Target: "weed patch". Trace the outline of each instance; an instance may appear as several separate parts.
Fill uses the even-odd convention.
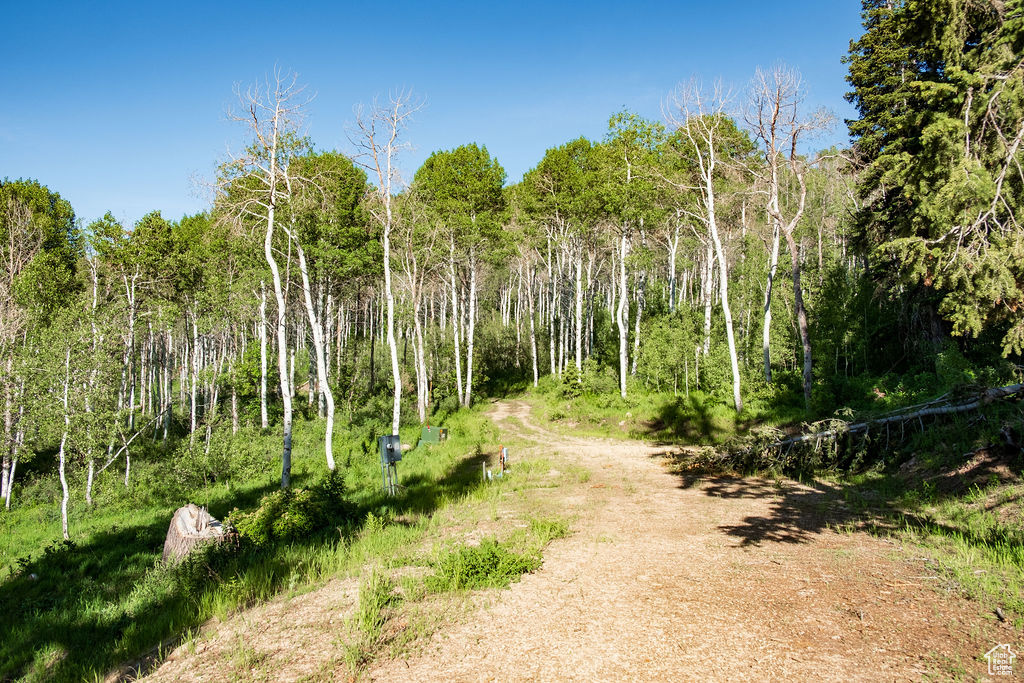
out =
[[[539,567],[541,563],[539,555],[534,553],[522,554],[512,551],[492,538],[483,540],[478,546],[463,546],[442,555],[435,564],[435,573],[426,580],[428,589],[437,592],[496,587],[506,587],[526,573],[533,571]]]

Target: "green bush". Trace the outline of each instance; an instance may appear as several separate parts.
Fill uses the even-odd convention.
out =
[[[428,588],[435,591],[448,591],[492,587],[507,587],[511,582],[519,579],[523,574],[537,569],[540,565],[540,559],[536,554],[522,555],[509,550],[493,539],[484,539],[478,547],[465,546],[444,555],[437,561],[435,574],[427,579],[426,583]]]
[[[241,513],[237,508],[229,515],[228,522],[238,533],[242,539],[258,547],[264,547],[274,543],[298,540],[351,521],[354,515],[354,508],[345,498],[344,479],[337,471],[331,471],[317,484],[307,489],[293,488],[278,490],[264,496],[255,510]]]
[[[581,374],[576,368],[574,364],[570,363],[563,373],[560,385],[560,389],[562,398],[570,400],[577,398],[582,395],[583,390]]]

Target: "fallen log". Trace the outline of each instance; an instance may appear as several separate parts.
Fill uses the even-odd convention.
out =
[[[170,560],[177,561],[183,558],[196,547],[207,542],[219,543],[224,540],[224,531],[220,522],[211,516],[208,511],[193,504],[189,504],[176,510],[172,518],[164,545],[163,558],[165,562]]]
[[[828,430],[790,437],[757,447],[766,450],[776,449],[814,441],[816,446],[823,440],[832,440],[845,435],[866,432],[873,427],[905,422],[930,416],[947,415],[971,411],[998,400],[1024,393],[1024,383],[1010,385],[986,390],[971,400],[957,404],[948,403],[937,405],[940,400],[933,400],[926,403],[904,408],[898,413],[854,423],[846,423]],[[742,452],[749,452],[755,448],[751,447]]]

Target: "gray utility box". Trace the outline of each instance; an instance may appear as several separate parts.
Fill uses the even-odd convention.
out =
[[[402,459],[402,455],[400,437],[396,435],[383,435],[378,438],[378,443],[380,454],[382,464],[387,465],[397,463]]]

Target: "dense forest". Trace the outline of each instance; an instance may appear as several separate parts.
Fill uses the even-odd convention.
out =
[[[282,490],[292,486],[293,448],[309,456],[300,483],[339,480],[351,490],[358,462],[374,468],[378,435],[393,433],[414,441],[421,425],[452,419],[484,398],[532,391],[546,398],[550,416],[603,429],[676,441],[741,448],[765,428],[878,415],[933,399],[1020,382],[1024,339],[1024,230],[1017,220],[1024,197],[1024,7],[1019,0],[983,3],[864,1],[864,34],[849,45],[849,100],[856,108],[849,148],[815,149],[821,134],[844,124],[826,111],[808,109],[800,73],[783,64],[757,68],[741,91],[694,79],[667,94],[660,122],[616,111],[602,139],[579,138],[549,149],[521,179],[508,178],[499,160],[477,141],[434,153],[414,173],[398,174],[411,119],[424,114],[417,93],[403,92],[363,108],[350,133],[351,153],[323,149],[302,134],[306,93],[296,75],[278,71],[240,95],[233,115],[249,143],[221,163],[207,211],[173,220],[155,211],[126,226],[110,214],[87,224],[45,179],[0,181],[0,371],[2,494],[8,517],[22,507],[33,514],[16,519],[26,541],[5,558],[36,555],[55,535],[80,541],[101,527],[97,509],[179,505],[202,488],[272,474]],[[892,455],[877,452],[842,467],[865,468]]]

